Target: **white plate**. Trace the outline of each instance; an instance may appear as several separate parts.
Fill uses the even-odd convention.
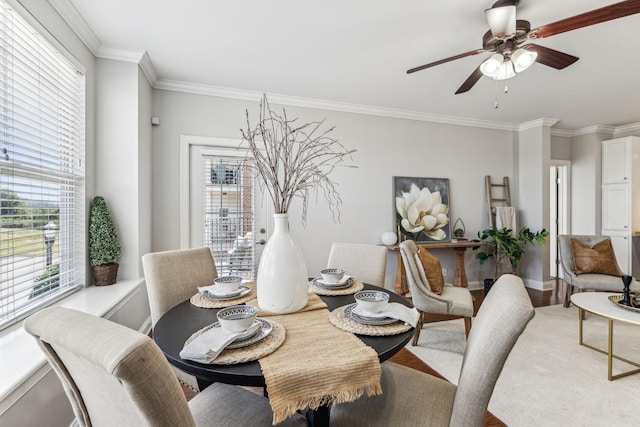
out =
[[[236,290],[229,292],[224,292],[222,293],[209,289],[205,292],[203,296],[210,299],[217,300],[226,300],[238,298],[246,295],[252,290],[248,286],[242,285]]]
[[[267,337],[271,332],[273,328],[271,322],[265,319],[260,318],[256,318],[256,322],[258,322],[261,324],[261,328],[257,330],[255,334],[241,339],[237,339],[227,346],[226,349],[233,349],[245,347],[256,343]],[[217,328],[221,327],[220,322],[215,322],[204,329],[202,332],[203,333],[213,328]]]
[[[355,280],[351,275],[344,280],[340,282],[334,283],[329,283],[324,281],[320,278],[313,279],[313,283],[318,286],[328,289],[341,289],[346,288],[352,286]]]
[[[371,317],[359,315],[352,310],[356,307],[357,303],[352,303],[347,306],[344,311],[346,317],[350,319],[359,323],[373,325],[385,325],[394,323],[399,321],[398,319],[394,319],[389,317]]]

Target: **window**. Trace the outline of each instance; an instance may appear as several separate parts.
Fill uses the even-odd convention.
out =
[[[4,0],[0,1],[0,329],[9,326],[38,308],[51,303],[83,285],[85,273],[84,189],[84,161],[85,75],[13,10]]]

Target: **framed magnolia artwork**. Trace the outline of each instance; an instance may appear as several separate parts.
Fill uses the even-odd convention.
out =
[[[395,221],[395,226],[398,231],[399,241],[410,239],[419,242],[451,242],[451,228],[449,216],[449,206],[450,202],[449,189],[449,180],[444,178],[393,177],[393,181]]]

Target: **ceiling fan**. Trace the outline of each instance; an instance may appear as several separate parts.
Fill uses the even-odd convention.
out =
[[[562,69],[576,62],[579,58],[562,52],[529,42],[531,41],[635,14],[640,13],[640,0],[623,1],[533,29],[528,21],[516,19],[516,10],[519,0],[497,0],[485,13],[490,29],[482,37],[482,48],[467,52],[409,69],[408,74],[469,56],[487,52],[495,52],[491,57],[485,60],[472,73],[454,94],[468,92],[479,80],[484,75],[499,80],[508,79],[523,71],[535,62],[557,69]]]

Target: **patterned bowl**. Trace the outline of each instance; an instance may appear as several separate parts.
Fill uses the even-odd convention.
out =
[[[339,283],[342,279],[345,273],[345,270],[341,268],[329,268],[321,270],[321,274],[322,278],[325,283]]]
[[[217,316],[219,322],[222,328],[231,332],[242,332],[247,330],[253,323],[257,316],[258,308],[250,305],[238,305],[236,306],[227,307],[218,311]]]
[[[242,282],[242,278],[235,276],[227,276],[223,277],[219,277],[214,279],[214,283],[219,291],[224,292],[230,292],[234,291],[238,289]]]
[[[358,309],[363,312],[373,313],[377,313],[384,309],[388,303],[389,299],[389,294],[382,291],[377,291],[366,290],[355,293],[354,297],[356,301]]]

